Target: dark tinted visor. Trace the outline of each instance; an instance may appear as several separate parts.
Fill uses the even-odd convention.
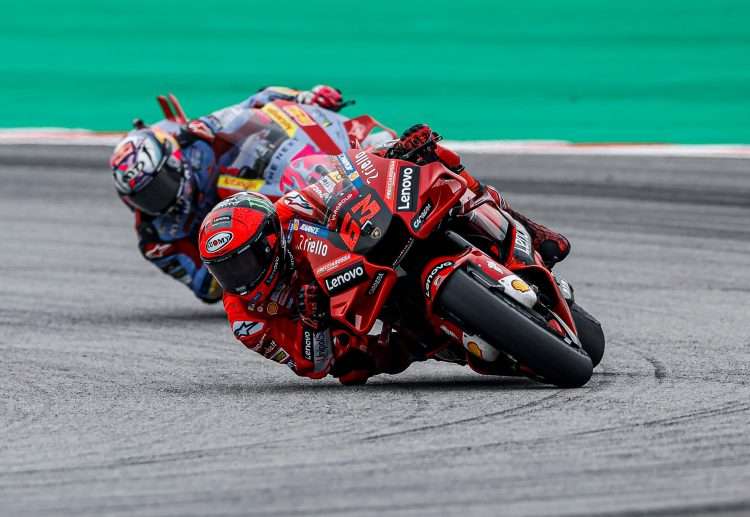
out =
[[[159,172],[155,174],[151,181],[143,188],[136,192],[127,196],[132,203],[144,212],[151,215],[157,215],[165,212],[175,203],[182,189],[184,178],[182,171],[177,170],[165,164]]]
[[[241,295],[248,293],[259,284],[271,268],[275,253],[267,244],[266,238],[259,241],[252,242],[242,246],[235,252],[225,258],[223,257],[215,261],[205,261],[207,268],[225,291]]]

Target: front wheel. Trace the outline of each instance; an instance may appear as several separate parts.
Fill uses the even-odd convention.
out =
[[[587,353],[591,359],[594,368],[601,362],[605,349],[605,337],[601,325],[598,320],[584,309],[579,304],[574,302],[570,307],[571,313],[576,326],[577,333],[583,348]]]
[[[438,305],[446,314],[468,330],[479,335],[490,344],[528,368],[544,381],[562,387],[581,387],[592,377],[593,365],[585,351],[567,343],[546,325],[543,318],[513,302],[500,293],[496,293],[488,289],[462,270],[456,270],[446,281],[442,287],[438,299]]]

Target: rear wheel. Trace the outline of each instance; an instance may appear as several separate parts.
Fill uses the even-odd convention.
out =
[[[438,299],[438,306],[467,330],[480,336],[490,344],[531,370],[545,382],[562,387],[581,387],[591,378],[593,368],[591,360],[585,351],[567,343],[550,329],[542,317],[508,299],[500,293],[493,292],[462,270],[457,270],[446,281],[442,287]]]

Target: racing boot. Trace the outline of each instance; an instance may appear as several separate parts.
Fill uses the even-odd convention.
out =
[[[503,208],[509,212],[512,217],[524,225],[531,235],[533,248],[538,251],[547,268],[551,270],[554,265],[566,258],[570,251],[571,245],[567,238],[561,234],[553,231],[545,226],[535,222],[510,207],[507,201],[503,200],[504,204]]]
[[[560,234],[551,230],[545,226],[535,222],[512,208],[509,202],[493,187],[488,185],[483,187],[485,194],[490,196],[494,200],[495,204],[507,212],[528,230],[532,238],[532,246],[541,256],[547,268],[551,270],[554,265],[562,260],[569,254],[571,246],[567,238]]]

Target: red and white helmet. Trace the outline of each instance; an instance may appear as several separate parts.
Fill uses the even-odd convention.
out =
[[[156,128],[144,128],[130,133],[115,149],[110,161],[116,188],[120,196],[130,205],[150,215],[158,215],[164,213],[177,204],[180,200],[189,201],[192,191],[189,173],[185,164],[180,146],[172,135]]]
[[[259,193],[247,192],[240,192],[217,204],[203,220],[199,233],[199,247],[201,258],[211,273],[226,292],[242,296],[255,291],[257,299],[254,303],[262,303],[273,290],[281,277],[286,273],[290,261],[285,240],[275,208],[269,199]]]

